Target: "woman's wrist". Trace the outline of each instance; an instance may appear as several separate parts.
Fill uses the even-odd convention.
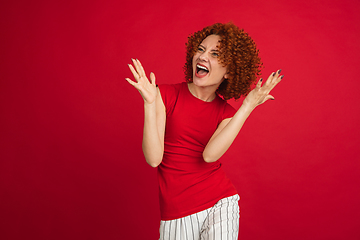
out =
[[[251,113],[256,107],[256,105],[254,104],[250,104],[252,103],[246,102],[244,101],[241,107],[242,109],[243,107],[244,111]]]
[[[156,104],[156,101],[154,101],[151,103],[150,103],[146,101],[144,101],[144,107],[147,108],[155,108]]]

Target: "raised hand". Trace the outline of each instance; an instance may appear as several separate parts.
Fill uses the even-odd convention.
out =
[[[155,102],[156,96],[157,98],[158,93],[155,82],[155,74],[153,73],[150,74],[150,77],[151,83],[146,76],[144,69],[141,64],[139,60],[137,58],[136,60],[132,59],[133,65],[129,64],[128,65],[136,81],[136,82],[128,78],[124,78],[139,91],[145,102],[150,104]]]
[[[275,98],[271,95],[269,94],[272,89],[281,81],[284,76],[284,75],[280,76],[281,69],[271,74],[268,78],[266,82],[265,82],[262,87],[262,79],[259,80],[256,86],[247,96],[244,100],[243,104],[245,104],[253,108],[265,102],[270,99],[274,100]]]

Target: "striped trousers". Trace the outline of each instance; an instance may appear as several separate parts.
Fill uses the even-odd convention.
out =
[[[219,200],[213,207],[205,210],[182,218],[160,222],[160,240],[234,240],[238,239],[239,225],[239,219],[240,215],[238,202],[240,198],[237,194],[236,195]]]

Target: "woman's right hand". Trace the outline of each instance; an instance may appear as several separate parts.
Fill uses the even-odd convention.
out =
[[[158,91],[155,82],[155,75],[154,73],[150,73],[150,78],[151,82],[149,82],[148,78],[147,78],[144,70],[139,60],[137,58],[136,60],[132,59],[134,67],[130,64],[128,64],[129,67],[136,81],[136,82],[128,78],[124,78],[139,91],[144,100],[144,102],[149,104],[154,103],[158,94]]]

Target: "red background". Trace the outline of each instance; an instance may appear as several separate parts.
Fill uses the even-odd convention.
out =
[[[140,95],[123,78],[131,76],[127,66],[131,58],[140,58],[148,73],[155,72],[158,83],[174,83],[183,81],[182,67],[185,59],[185,43],[189,34],[215,22],[232,22],[249,32],[258,45],[264,64],[263,76],[267,77],[272,71],[282,68],[286,78],[272,91],[276,99],[263,105],[254,111],[225,157],[224,168],[240,193],[241,217],[240,238],[244,240],[256,239],[360,239],[359,93],[360,81],[359,67],[360,5],[358,1],[343,0],[329,1],[260,1],[122,1],[15,1],[1,1],[0,8],[0,193],[0,239],[157,239],[160,220],[156,171],[146,164],[141,151],[143,104]],[[237,109],[242,102],[231,102]]]

